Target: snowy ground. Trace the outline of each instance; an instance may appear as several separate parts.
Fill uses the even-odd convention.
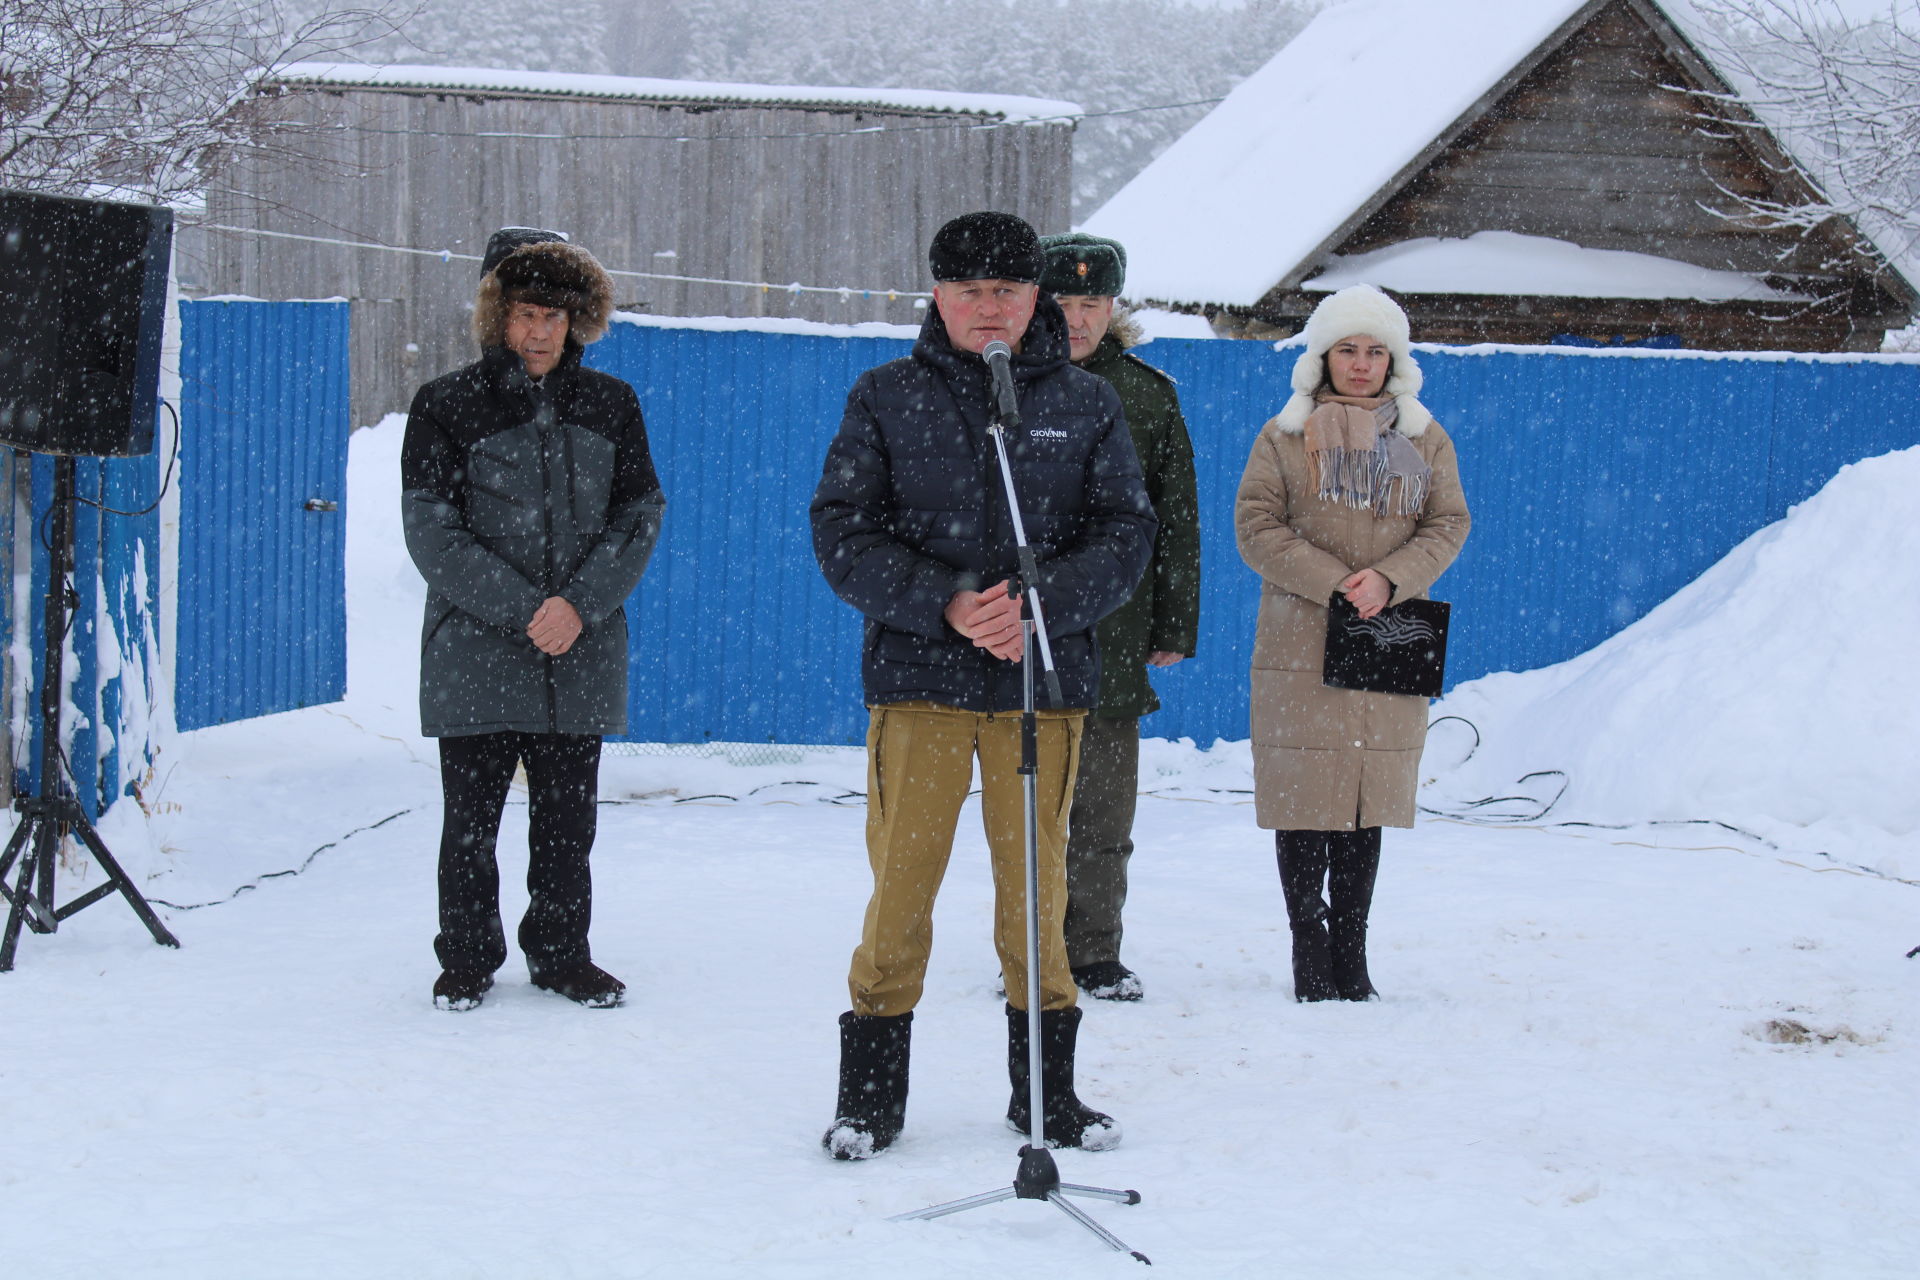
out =
[[[865,887],[858,752],[796,752],[778,765],[636,756],[608,760],[597,867],[595,956],[632,987],[625,1009],[590,1013],[526,986],[512,963],[481,1010],[452,1016],[429,1006],[437,787],[431,746],[413,734],[408,655],[417,597],[392,529],[393,425],[355,436],[350,559],[353,694],[346,703],[190,735],[170,745],[154,819],[120,807],[105,830],[159,898],[184,905],[223,897],[268,872],[311,864],[216,906],[165,912],[184,948],[163,952],[115,902],[23,942],[17,972],[0,977],[0,1273],[10,1277],[571,1277],[1116,1276],[1135,1269],[1047,1206],[1012,1202],[931,1223],[891,1224],[886,1215],[1006,1184],[1014,1170],[982,842],[970,815],[939,912],[939,943],[918,1019],[908,1133],[882,1160],[838,1165],[816,1146],[832,1107],[836,1017]],[[1267,838],[1252,826],[1245,747],[1150,744],[1127,954],[1149,984],[1141,1005],[1091,1004],[1082,1038],[1081,1091],[1126,1127],[1117,1152],[1060,1157],[1067,1180],[1140,1189],[1143,1204],[1089,1209],[1166,1275],[1194,1277],[1908,1277],[1920,1252],[1916,1015],[1920,887],[1860,869],[1829,838],[1802,848],[1683,828],[1490,828],[1436,820],[1390,836],[1375,915],[1377,1005],[1295,1005],[1290,998],[1284,917]],[[501,844],[510,885],[521,864],[526,812],[512,806]]]

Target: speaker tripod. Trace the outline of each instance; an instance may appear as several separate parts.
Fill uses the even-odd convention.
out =
[[[0,972],[11,970],[23,925],[36,934],[54,934],[60,922],[118,892],[160,946],[180,946],[110,852],[71,790],[66,773],[60,733],[65,638],[74,606],[69,578],[73,569],[74,457],[56,454],[43,634],[42,676],[40,690],[40,742],[39,795],[15,795],[14,808],[22,817],[0,859],[0,893],[10,905],[4,932],[0,937]],[[107,881],[63,905],[56,904],[56,869],[61,844],[70,833],[81,841],[107,875]],[[18,881],[9,888],[5,878],[18,861]]]

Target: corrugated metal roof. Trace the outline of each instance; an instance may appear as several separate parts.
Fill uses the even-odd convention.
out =
[[[666,103],[774,106],[814,110],[868,109],[927,114],[966,114],[1019,123],[1073,123],[1085,110],[1072,102],[1018,96],[887,88],[742,84],[485,68],[316,62],[289,63],[269,80],[274,83],[398,90],[469,90],[513,95],[621,99]]]

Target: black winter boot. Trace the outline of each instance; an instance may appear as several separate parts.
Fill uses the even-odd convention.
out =
[[[450,1011],[469,1011],[478,1007],[493,984],[492,973],[482,970],[463,970],[449,969],[442,972],[433,987],[433,1001],[437,1008]]]
[[[1332,962],[1327,923],[1328,908],[1320,889],[1329,869],[1328,836],[1327,832],[1276,830],[1277,862],[1292,935],[1292,966],[1296,1002],[1312,1002],[1340,998],[1331,974]]]
[[[1326,921],[1330,947],[1331,979],[1341,999],[1351,1001],[1364,1001],[1378,998],[1368,973],[1366,944],[1369,910],[1380,857],[1381,828],[1375,827],[1334,834],[1331,840],[1329,888],[1331,907]]]
[[[557,993],[588,1008],[602,1009],[619,1007],[624,1001],[625,984],[589,961],[572,965],[552,966],[529,971],[533,986]]]
[[[841,1055],[835,1120],[822,1138],[823,1148],[837,1160],[868,1159],[887,1148],[901,1133],[908,1090],[912,1012],[895,1016],[863,1015],[848,1011],[839,1017]]]
[[[1077,1097],[1074,1085],[1077,1032],[1083,1012],[1078,1007],[1040,1012],[1043,1057],[1042,1098],[1046,1147],[1104,1151],[1119,1145],[1121,1129],[1112,1117],[1088,1107]],[[1028,1014],[1010,1005],[1005,1006],[1008,1023],[1008,1069],[1012,1092],[1007,1118],[1008,1126],[1018,1133],[1031,1134]]]
[[[1097,999],[1119,1002],[1136,1002],[1143,998],[1143,985],[1137,974],[1117,959],[1073,968],[1071,972],[1075,982],[1087,995]]]

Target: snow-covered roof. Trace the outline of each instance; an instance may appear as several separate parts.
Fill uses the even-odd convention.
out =
[[[1418,158],[1436,138],[1581,9],[1588,0],[1473,0],[1471,6],[1437,0],[1350,0],[1322,11],[1306,28],[1086,221],[1086,231],[1120,240],[1128,248],[1128,294],[1134,297],[1248,306],[1312,255],[1356,210]]]
[[[1687,299],[1709,302],[1806,300],[1798,295],[1769,286],[1762,278],[1747,273],[1714,269],[1646,253],[1589,248],[1564,240],[1492,229],[1461,238],[1420,237],[1361,254],[1331,256],[1327,269],[1302,283],[1306,290],[1329,292],[1362,282],[1398,292],[1510,296],[1519,295],[1596,298]]]
[[[1589,17],[1596,0],[1348,0],[1331,6],[1087,220],[1085,230],[1118,239],[1128,247],[1128,295],[1170,302],[1252,306],[1275,285],[1295,285],[1337,246],[1331,240],[1376,194],[1404,183],[1438,140],[1456,133],[1519,68],[1529,69]],[[1866,222],[1855,225],[1907,278],[1920,278],[1920,238]],[[1650,0],[1682,33],[1697,31],[1701,20],[1688,0]],[[1763,117],[1776,139],[1790,147],[1793,135]]]
[[[488,68],[411,65],[375,65],[341,62],[298,62],[287,65],[269,79],[278,83],[371,88],[491,91],[510,94],[605,99],[627,98],[654,102],[776,106],[818,109],[867,109],[989,116],[1010,123],[1073,123],[1085,112],[1081,106],[1070,102],[1021,96],[884,88],[742,84]]]

